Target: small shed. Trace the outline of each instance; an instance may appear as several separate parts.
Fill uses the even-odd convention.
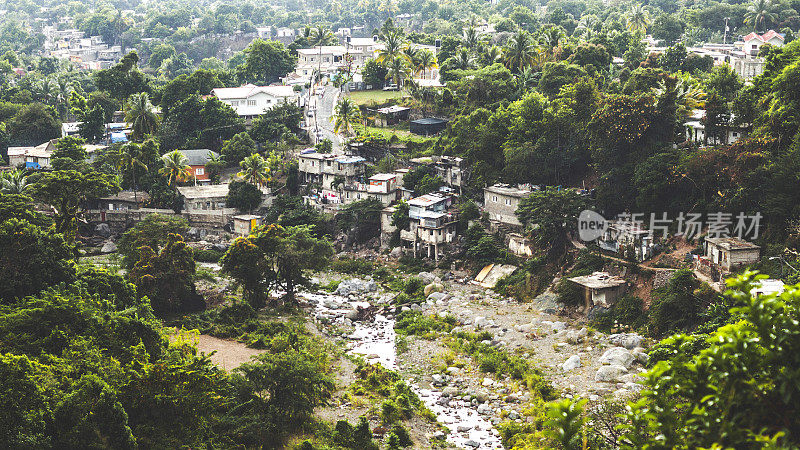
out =
[[[150,198],[147,192],[141,191],[124,190],[114,195],[99,198],[97,202],[97,209],[112,211],[133,209],[137,209],[150,199]]]
[[[388,107],[380,108],[375,111],[379,115],[376,119],[376,125],[381,126],[390,126],[408,120],[410,111],[411,108],[394,105]]]
[[[434,135],[445,129],[447,125],[447,120],[436,118],[422,118],[410,122],[409,130],[412,133],[425,136]]]
[[[262,219],[260,216],[247,214],[249,215],[239,215],[233,216],[234,233],[241,236],[249,236],[253,229],[262,224]]]
[[[593,306],[609,307],[616,302],[616,300],[624,294],[627,283],[624,279],[618,276],[613,276],[606,272],[595,272],[590,275],[569,278],[570,281],[582,287],[584,292],[585,310],[587,311]]]

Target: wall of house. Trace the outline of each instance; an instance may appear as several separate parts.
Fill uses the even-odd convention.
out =
[[[505,224],[516,226],[522,226],[522,224],[515,215],[516,210],[520,202],[519,198],[508,196],[486,190],[484,193],[484,210],[488,215],[490,221],[496,221]]]
[[[758,261],[760,256],[760,252],[759,249],[748,249],[746,250],[737,250],[729,252],[729,266],[726,268],[734,268],[754,263]]]

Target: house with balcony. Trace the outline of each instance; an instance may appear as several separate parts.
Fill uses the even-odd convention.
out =
[[[400,230],[400,237],[405,247],[411,249],[415,257],[421,255],[438,260],[442,254],[443,246],[455,241],[456,235],[456,214],[450,210],[453,200],[451,196],[437,193],[432,193],[408,200],[410,222],[408,230]]]
[[[373,198],[379,200],[385,207],[397,200],[397,192],[398,186],[397,179],[397,175],[393,173],[381,173],[369,177],[366,183],[357,182],[343,186],[342,203],[348,203],[369,198]]]
[[[366,158],[355,156],[326,154],[314,152],[300,153],[298,160],[298,169],[301,181],[307,184],[320,183],[322,189],[335,197],[337,191],[334,187],[350,185],[363,181],[366,169]]]

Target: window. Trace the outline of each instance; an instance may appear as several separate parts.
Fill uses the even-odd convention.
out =
[[[239,102],[234,100],[233,100],[230,102],[231,106],[238,106]]]
[[[495,204],[498,200],[497,196],[492,196],[492,202],[495,202]]]
[[[247,103],[248,106],[256,106],[256,100],[248,100]]]
[[[325,57],[324,60],[324,62],[329,62],[330,60],[330,58],[329,57]]]
[[[198,168],[196,169],[195,170],[195,175],[199,176],[200,175],[204,175],[204,168]]]
[[[509,199],[505,199],[505,205],[510,206],[511,204],[511,200]]]
[[[272,101],[269,99],[267,99],[266,102],[267,104],[271,104]]]

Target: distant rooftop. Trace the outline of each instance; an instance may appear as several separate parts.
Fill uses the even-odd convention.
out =
[[[485,188],[485,191],[493,193],[497,193],[502,195],[523,198],[521,197],[526,197],[531,194],[532,191],[530,189],[517,187],[506,184],[497,184]]]
[[[177,188],[180,193],[187,199],[207,198],[224,197],[228,196],[229,184],[220,184],[218,185],[204,185],[181,187]]]
[[[570,281],[585,287],[592,289],[600,289],[617,287],[626,284],[626,281],[622,278],[618,276],[613,276],[606,272],[595,272],[590,275],[569,278]]]
[[[706,242],[713,244],[721,248],[728,250],[740,250],[759,249],[759,246],[738,238],[732,237],[721,237],[719,238],[705,238]]]

